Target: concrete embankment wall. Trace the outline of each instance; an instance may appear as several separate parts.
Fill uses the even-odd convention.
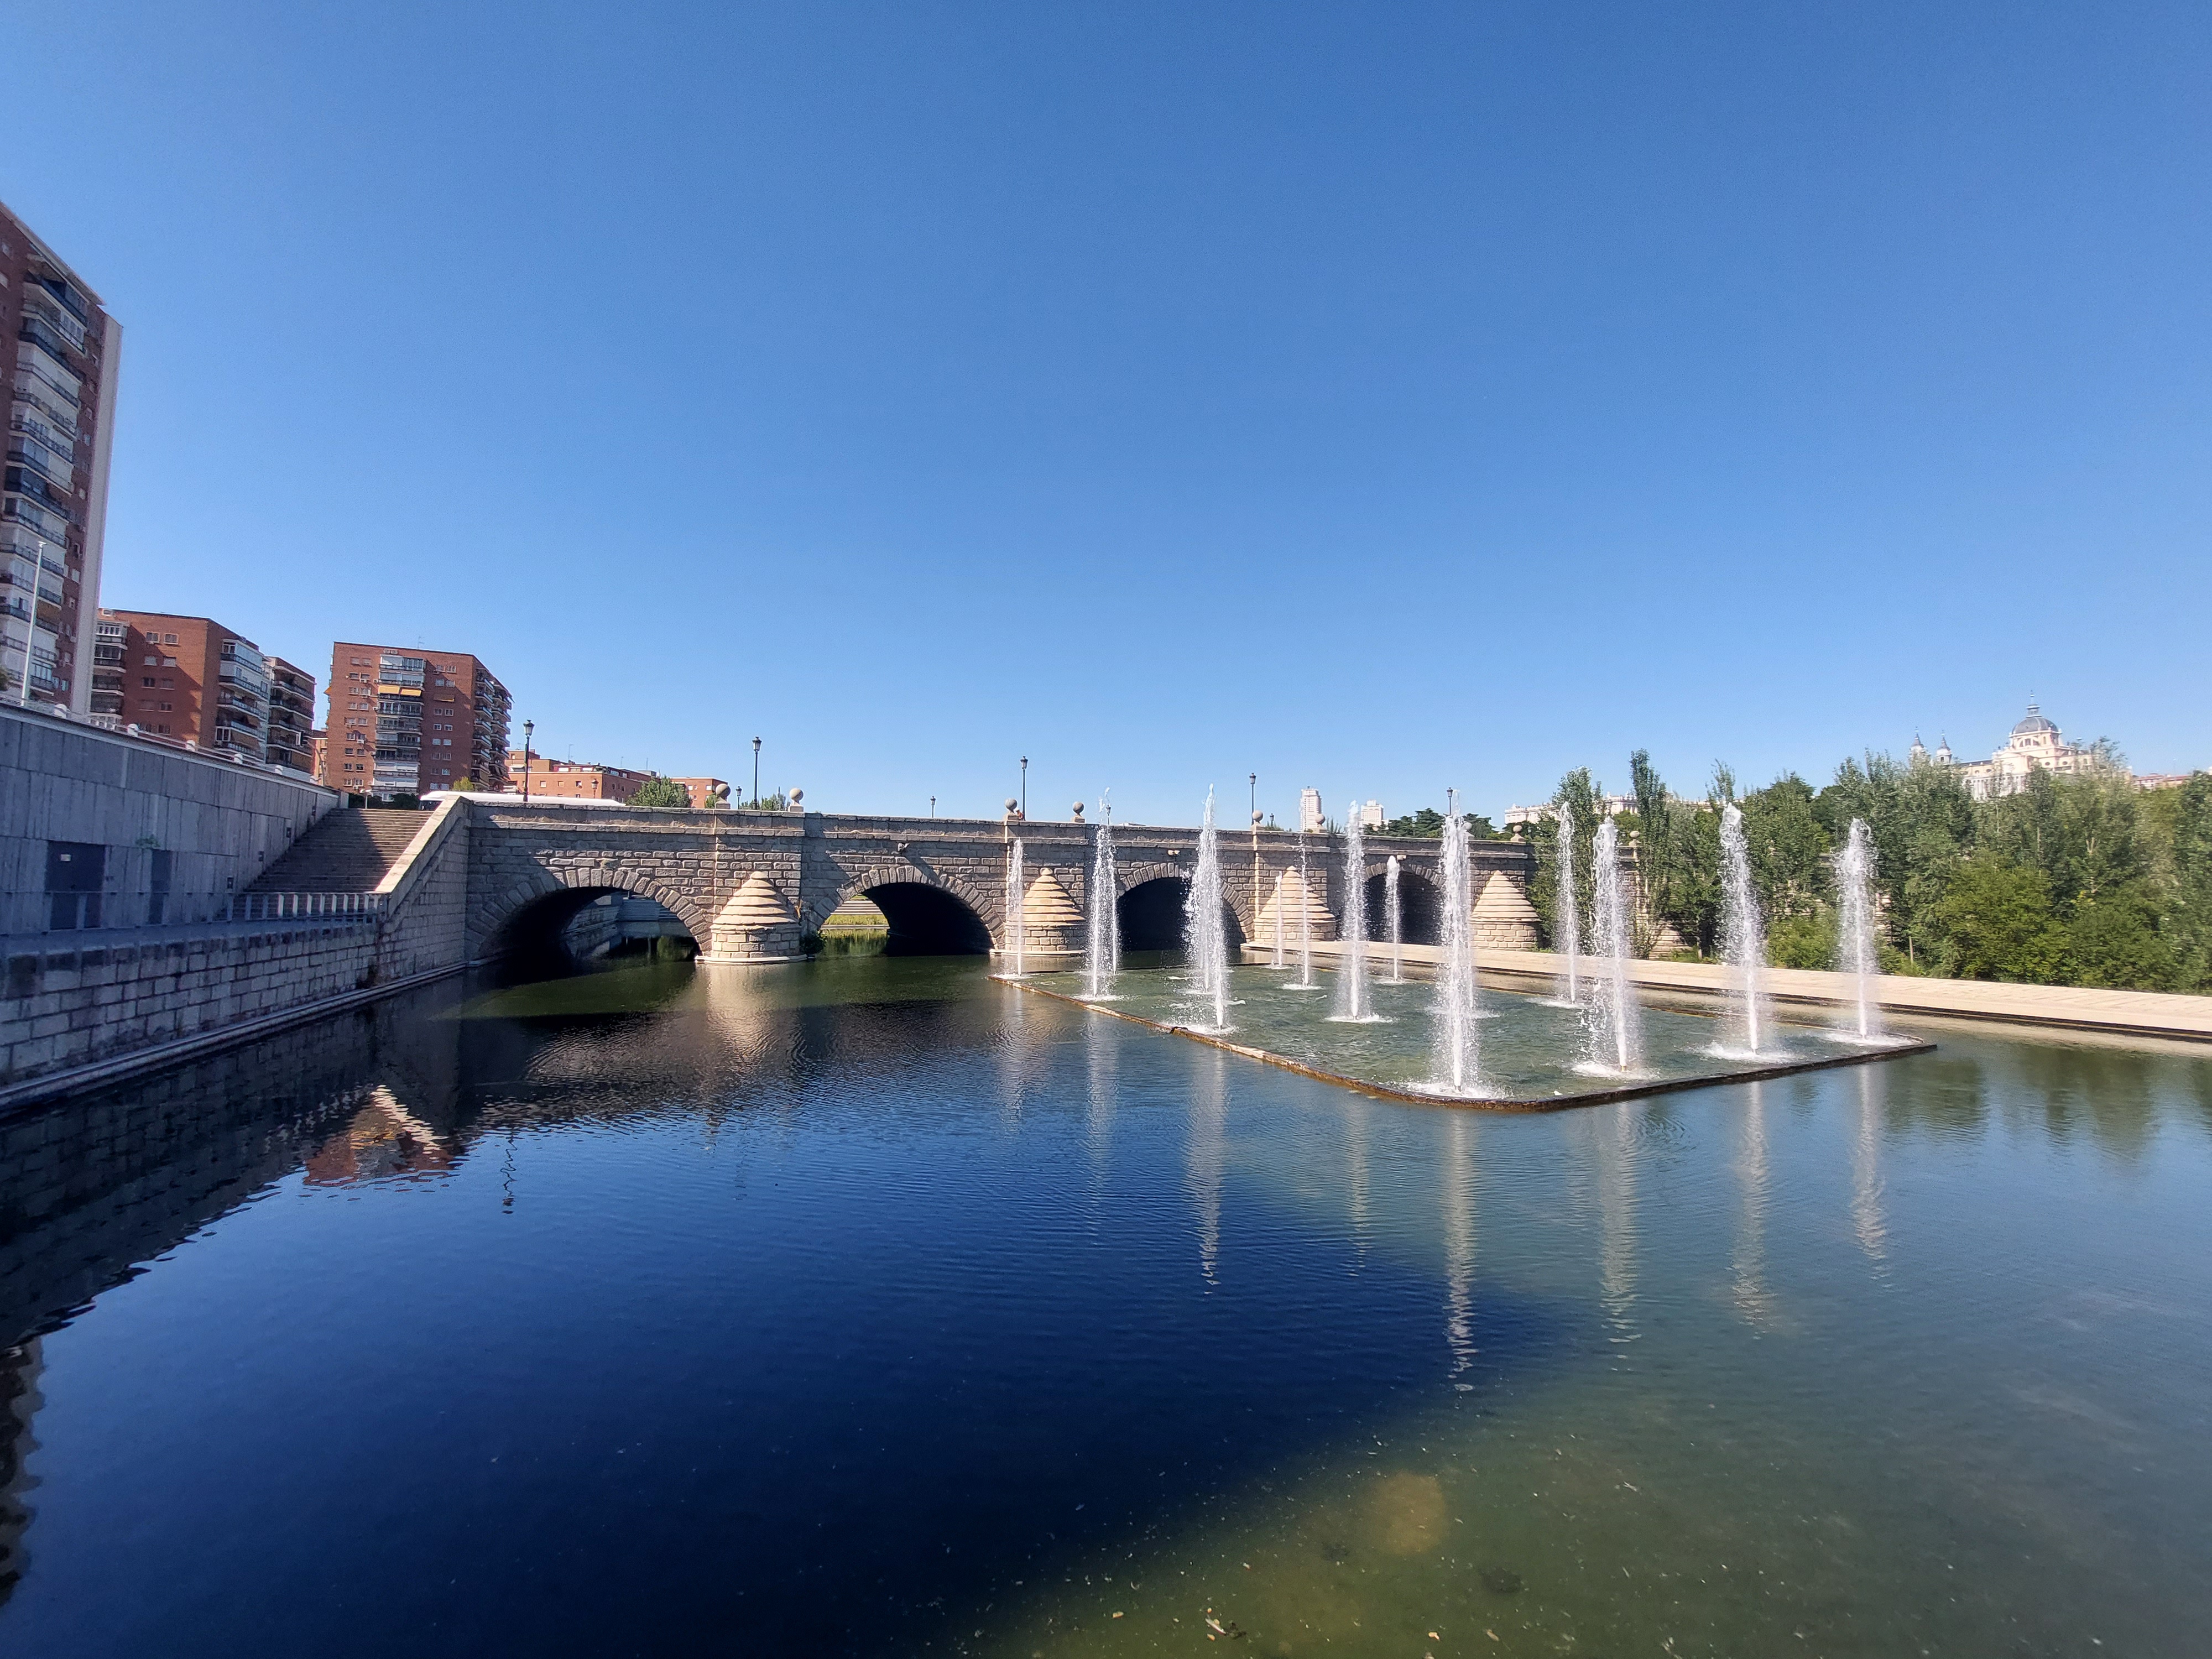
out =
[[[425,817],[423,830],[379,889],[384,908],[374,915],[301,921],[220,923],[57,933],[6,940],[7,979],[0,1007],[0,1108],[94,1085],[147,1065],[164,1064],[377,998],[464,966],[468,830],[465,803],[453,800]]]
[[[252,880],[326,812],[343,804],[337,793],[307,781],[24,710],[0,707],[0,939],[45,933],[52,919],[48,880],[50,852],[56,842],[99,848],[100,926],[109,928],[204,919]],[[152,907],[156,890],[165,890],[160,908]]]
[[[1875,1000],[1885,1012],[1902,1015],[1994,1021],[2137,1036],[2212,1041],[2212,997],[1897,975],[1876,975],[1871,981]],[[1628,963],[1628,976],[1640,991],[1717,1004],[1729,994],[1729,969],[1718,963],[1638,960]],[[1486,981],[1514,991],[1548,990],[1565,974],[1565,958],[1552,952],[1477,951],[1478,969]],[[1771,968],[1768,971],[1768,993],[1777,1004],[1838,1008],[1856,1002],[1855,981],[1844,974]],[[1441,953],[1437,947],[1407,945],[1403,949],[1407,964],[1425,974]],[[1333,967],[1341,947],[1317,943],[1311,948],[1317,961]],[[1389,945],[1368,945],[1370,971],[1388,957]],[[1272,952],[1248,946],[1243,956],[1248,963],[1268,961]]]

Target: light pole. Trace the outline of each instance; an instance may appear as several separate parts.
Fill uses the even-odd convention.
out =
[[[528,805],[532,752],[532,739],[534,730],[534,721],[526,719],[523,727],[525,734],[525,752],[523,771],[522,804]]]
[[[937,798],[933,794],[930,798],[930,816],[933,818],[936,814],[935,811]]]
[[[753,778],[751,799],[748,805],[757,811],[760,802],[758,786],[759,769],[759,756],[762,744],[762,738],[757,736],[750,741],[753,752]]]
[[[1261,816],[1256,807],[1256,770],[1248,775],[1249,791],[1248,800],[1251,833],[1252,866],[1251,912],[1255,933],[1258,932],[1261,872],[1258,832]]]
[[[1025,822],[1026,815],[1026,770],[1029,762],[1026,755],[1020,757],[1021,779],[1020,800],[1020,810],[1022,817]]]

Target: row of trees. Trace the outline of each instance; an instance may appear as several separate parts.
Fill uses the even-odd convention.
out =
[[[2017,981],[2197,992],[2212,991],[2212,775],[2197,774],[2178,789],[2138,792],[2117,752],[2100,744],[2095,766],[2078,775],[2033,772],[2021,792],[1978,803],[1951,769],[1873,754],[1840,764],[1831,783],[1817,790],[1794,772],[1742,794],[1731,771],[1717,765],[1704,801],[1674,796],[1640,750],[1629,762],[1635,809],[1620,821],[1643,885],[1638,951],[1716,953],[1722,900],[1720,813],[1728,802],[1740,806],[1776,966],[1830,967],[1837,942],[1833,859],[1855,817],[1867,821],[1875,845],[1886,970]],[[1572,812],[1572,844],[1564,844],[1558,819],[1533,826],[1539,869],[1533,897],[1548,938],[1556,923],[1560,860],[1572,858],[1586,914],[1601,788],[1585,768],[1562,778],[1553,803]]]

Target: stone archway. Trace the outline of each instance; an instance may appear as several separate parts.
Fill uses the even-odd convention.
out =
[[[692,899],[648,874],[607,866],[580,868],[540,866],[495,900],[480,907],[470,930],[472,958],[553,966],[574,963],[561,934],[582,910],[601,897],[619,895],[650,899],[678,920],[695,943],[702,945],[710,933]]]
[[[1000,947],[1003,927],[1003,897],[985,894],[962,878],[908,863],[870,866],[849,874],[833,893],[810,907],[806,926],[817,931],[828,916],[852,898],[865,898],[882,911],[890,931],[886,954],[988,954]]]

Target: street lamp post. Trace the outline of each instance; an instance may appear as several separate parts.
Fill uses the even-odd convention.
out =
[[[757,811],[760,804],[758,784],[759,772],[759,757],[762,745],[762,738],[757,735],[751,741],[753,754],[753,777],[751,799],[749,805]]]
[[[1024,822],[1026,817],[1026,770],[1029,761],[1025,755],[1020,757],[1021,777],[1020,804],[1021,815]]]
[[[1249,790],[1248,799],[1251,835],[1252,866],[1251,913],[1255,932],[1258,931],[1261,872],[1258,832],[1261,816],[1256,807],[1256,770],[1248,775]]]
[[[534,721],[526,719],[523,728],[525,734],[525,749],[522,796],[525,805],[528,805],[532,752],[532,739],[534,730]]]

